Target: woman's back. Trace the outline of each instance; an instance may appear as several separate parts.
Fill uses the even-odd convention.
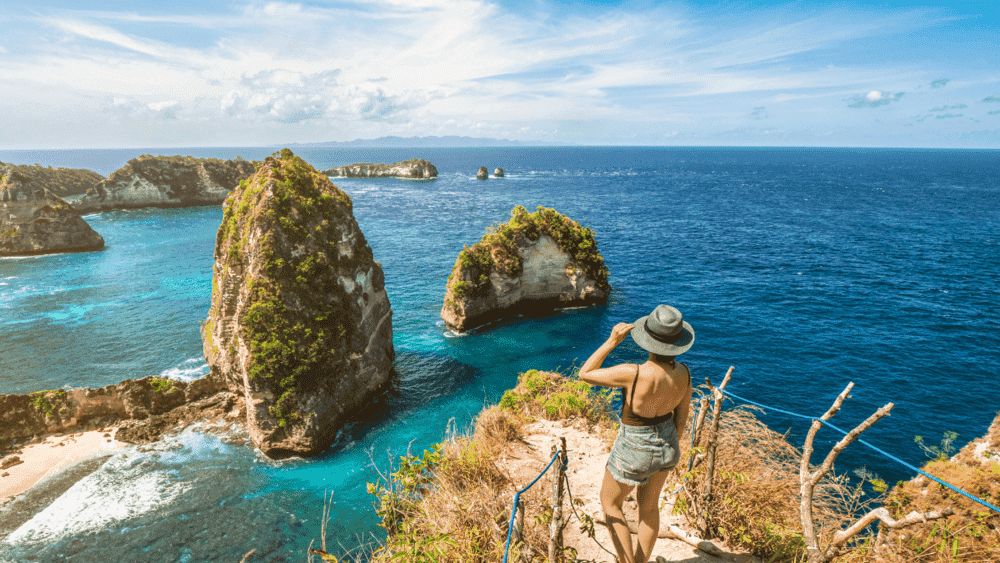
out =
[[[668,363],[658,363],[651,360],[639,366],[638,378],[634,381],[634,390],[630,387],[623,390],[627,397],[632,397],[629,402],[632,412],[644,418],[653,418],[666,415],[674,410],[685,397],[689,382],[689,372],[687,366],[678,362],[673,362],[673,367]]]

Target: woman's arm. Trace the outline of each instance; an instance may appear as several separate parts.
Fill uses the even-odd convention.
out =
[[[674,411],[674,419],[678,437],[682,439],[689,413],[689,409],[692,396],[692,382],[689,367],[688,370],[689,379],[685,395]]]
[[[630,365],[622,364],[608,368],[601,368],[602,363],[610,352],[627,337],[634,326],[628,323],[619,323],[613,329],[607,341],[603,344],[584,362],[579,371],[580,379],[591,384],[605,387],[618,388],[628,387],[631,383],[634,370]]]

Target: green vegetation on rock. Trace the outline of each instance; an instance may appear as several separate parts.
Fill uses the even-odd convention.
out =
[[[153,377],[150,382],[150,386],[154,392],[159,393],[164,393],[174,389],[174,381],[170,379],[164,378]]]
[[[609,291],[608,269],[597,249],[594,232],[553,209],[538,206],[536,212],[530,213],[522,206],[518,205],[511,212],[511,219],[506,223],[492,225],[479,243],[470,246],[466,245],[459,255],[448,281],[450,297],[457,298],[468,297],[472,298],[483,297],[489,293],[489,273],[494,270],[510,277],[519,276],[523,270],[522,260],[518,253],[518,247],[538,240],[541,235],[549,235],[562,251],[572,256],[575,264],[586,276],[596,281],[597,288],[605,292]]]
[[[57,412],[63,412],[66,394],[65,390],[42,390],[29,394],[33,406],[39,411],[43,413],[46,418],[53,418]]]
[[[228,270],[262,260],[261,275],[247,281],[249,302],[239,330],[250,348],[249,378],[269,388],[276,398],[270,412],[282,426],[304,420],[296,408],[299,392],[311,390],[332,371],[347,366],[346,343],[355,336],[350,320],[356,316],[352,310],[356,305],[340,284],[337,271],[351,271],[372,261],[371,249],[363,244],[348,257],[337,248],[342,234],[336,226],[353,223],[351,198],[331,183],[328,178],[286,148],[267,160],[248,181],[242,182],[225,201],[222,225],[217,236],[217,253],[226,257]],[[254,256],[247,255],[252,232],[255,241]]]

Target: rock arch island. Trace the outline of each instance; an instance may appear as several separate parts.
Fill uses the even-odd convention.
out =
[[[562,307],[593,304],[606,301],[610,288],[607,268],[597,248],[594,232],[554,210],[540,206],[531,214],[523,206],[516,206],[511,212],[511,219],[506,223],[492,226],[479,243],[464,248],[459,254],[448,281],[441,317],[450,329],[462,331],[520,312],[534,312]]]

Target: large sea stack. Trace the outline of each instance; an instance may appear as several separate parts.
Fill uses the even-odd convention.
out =
[[[333,443],[338,429],[389,378],[394,358],[390,306],[384,287],[384,276],[354,218],[351,199],[305,161],[286,149],[264,160],[252,177],[238,186],[223,205],[223,219],[216,240],[211,309],[202,329],[205,356],[213,372],[219,372],[231,389],[245,396],[249,434],[254,445],[271,458],[316,455]]]
[[[104,247],[104,239],[65,201],[44,188],[36,186],[32,180],[10,167],[0,169],[0,256],[23,255],[76,251],[98,250]]]
[[[210,158],[201,159],[188,156],[161,156],[141,155],[113,173],[106,179],[87,191],[86,196],[72,204],[79,211],[84,212],[151,207],[179,207],[220,205],[240,181],[250,176],[254,171],[254,164],[241,158],[226,161]]]
[[[366,178],[391,178],[414,179],[432,179],[438,177],[438,171],[434,165],[424,159],[413,159],[389,165],[384,164],[360,163],[331,168],[323,171],[324,175],[335,177]]]
[[[536,212],[530,213],[522,206],[512,209],[510,222],[492,227],[479,243],[467,247],[459,254],[448,281],[441,317],[451,329],[461,331],[518,313],[535,313],[563,307],[598,303],[606,300],[609,292],[608,270],[597,248],[594,232],[554,210],[539,206]]]

